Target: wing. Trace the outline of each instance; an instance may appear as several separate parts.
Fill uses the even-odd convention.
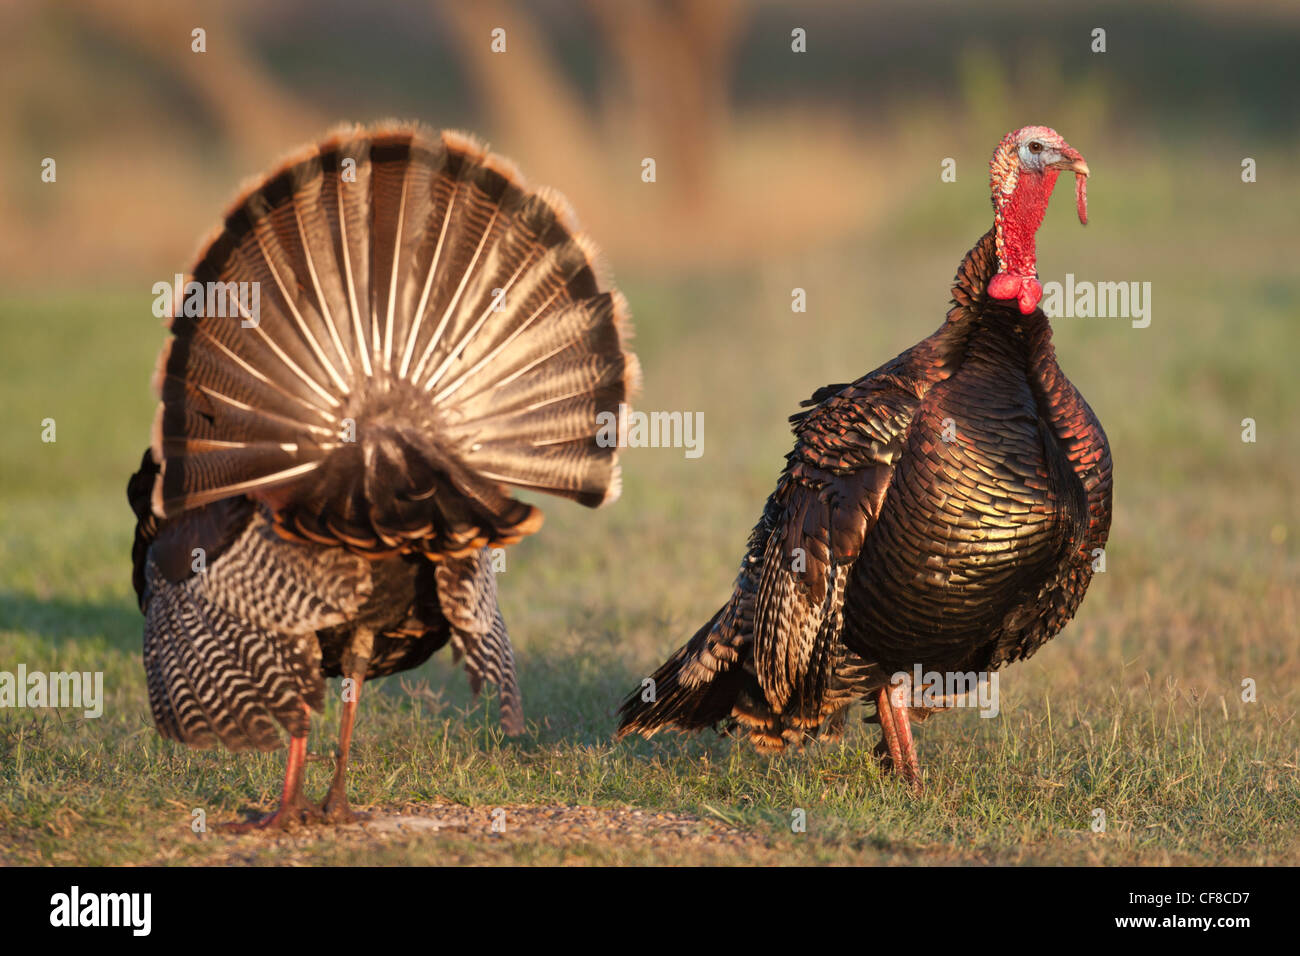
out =
[[[923,372],[936,366],[930,344],[924,343],[856,382],[820,388],[804,406],[815,406],[792,417],[797,441],[779,481],[752,533],[729,602],[622,704],[619,734],[653,734],[662,728],[697,729],[734,718],[760,749],[778,749],[826,731],[826,720],[859,698],[880,674],[839,640],[847,576],[876,520],[910,424],[928,384]]]
[[[879,515],[907,430],[920,401],[909,380],[896,374],[907,364],[907,352],[897,361],[823,399],[816,407],[795,417],[797,441],[768,508],[775,514],[764,550],[755,603],[753,638],[754,671],[769,707],[801,723],[820,723],[840,652],[844,591],[850,570]]]
[[[340,549],[327,549],[285,541],[275,531],[270,516],[244,499],[249,509],[234,540],[222,550],[208,553],[198,532],[205,508],[164,526],[145,554],[143,603],[146,615],[143,652],[152,714],[162,735],[204,748],[219,742],[229,749],[273,749],[282,745],[277,723],[298,737],[307,733],[307,706],[321,708],[324,688],[316,630],[338,625],[353,616],[370,591],[367,562]],[[227,501],[208,507],[227,508]]]
[[[491,551],[486,547],[467,557],[441,560],[436,567],[437,590],[442,611],[451,629],[451,644],[456,661],[462,659],[473,690],[477,695],[485,678],[500,689],[501,722],[507,733],[513,735],[524,731],[522,706],[511,643],[499,608],[495,576],[491,563]]]

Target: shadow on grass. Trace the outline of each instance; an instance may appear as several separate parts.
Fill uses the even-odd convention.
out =
[[[61,598],[43,600],[27,594],[0,591],[0,629],[24,632],[38,636],[58,648],[97,638],[113,648],[125,652],[139,652],[142,636],[143,618],[135,604],[124,599],[101,602],[72,600]]]
[[[732,741],[710,730],[687,734],[666,731],[650,741],[635,735],[616,742],[618,710],[627,695],[637,690],[644,674],[620,655],[621,638],[618,628],[603,628],[593,621],[593,626],[543,644],[515,651],[527,730],[516,738],[504,735],[499,720],[499,698],[495,686],[485,683],[479,696],[472,695],[463,669],[443,650],[421,667],[367,686],[374,719],[403,725],[414,707],[420,710],[419,722],[439,742],[445,737],[485,753],[500,751],[529,761],[561,750],[613,748],[615,753],[650,759],[722,754],[730,750]]]

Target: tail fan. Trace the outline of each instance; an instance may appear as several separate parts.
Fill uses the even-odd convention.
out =
[[[594,245],[578,230],[566,203],[555,192],[528,189],[510,164],[462,134],[392,126],[345,130],[292,158],[236,201],[221,230],[207,243],[184,294],[178,297],[156,378],[161,397],[153,451],[162,466],[150,499],[155,515],[166,518],[231,496],[248,495],[271,505],[283,530],[295,537],[375,555],[415,551],[464,557],[487,545],[512,543],[541,525],[540,511],[511,497],[509,488],[540,490],[596,507],[619,494],[617,443],[599,440],[601,422],[615,420],[640,379],[636,358],[626,348],[628,326],[626,302],[601,279]]]

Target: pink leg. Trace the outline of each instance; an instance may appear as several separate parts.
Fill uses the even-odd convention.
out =
[[[922,788],[920,768],[910,724],[909,709],[906,703],[908,686],[905,682],[890,688],[881,688],[877,695],[876,702],[883,735],[881,743],[876,749],[876,753],[883,761],[887,754],[890,769],[901,773],[916,792],[920,792]]]
[[[258,820],[239,823],[224,824],[221,828],[229,832],[241,833],[270,828],[291,829],[303,823],[312,822],[320,816],[315,808],[307,802],[303,794],[307,745],[307,736],[291,737],[280,805],[275,812]],[[310,709],[304,703],[304,712],[310,717]]]

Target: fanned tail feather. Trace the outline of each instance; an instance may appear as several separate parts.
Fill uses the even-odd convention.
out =
[[[240,198],[194,268],[193,281],[215,292],[196,309],[179,299],[156,377],[161,400],[153,452],[162,467],[151,497],[153,512],[161,518],[242,494],[270,503],[285,532],[375,555],[406,551],[467,556],[487,544],[510,543],[540,526],[540,512],[510,496],[509,487],[542,490],[594,507],[618,495],[617,443],[598,440],[602,412],[616,416],[638,382],[637,360],[626,348],[627,310],[622,296],[601,282],[596,253],[558,194],[527,188],[511,165],[462,135],[400,127],[345,130],[294,157]]]

